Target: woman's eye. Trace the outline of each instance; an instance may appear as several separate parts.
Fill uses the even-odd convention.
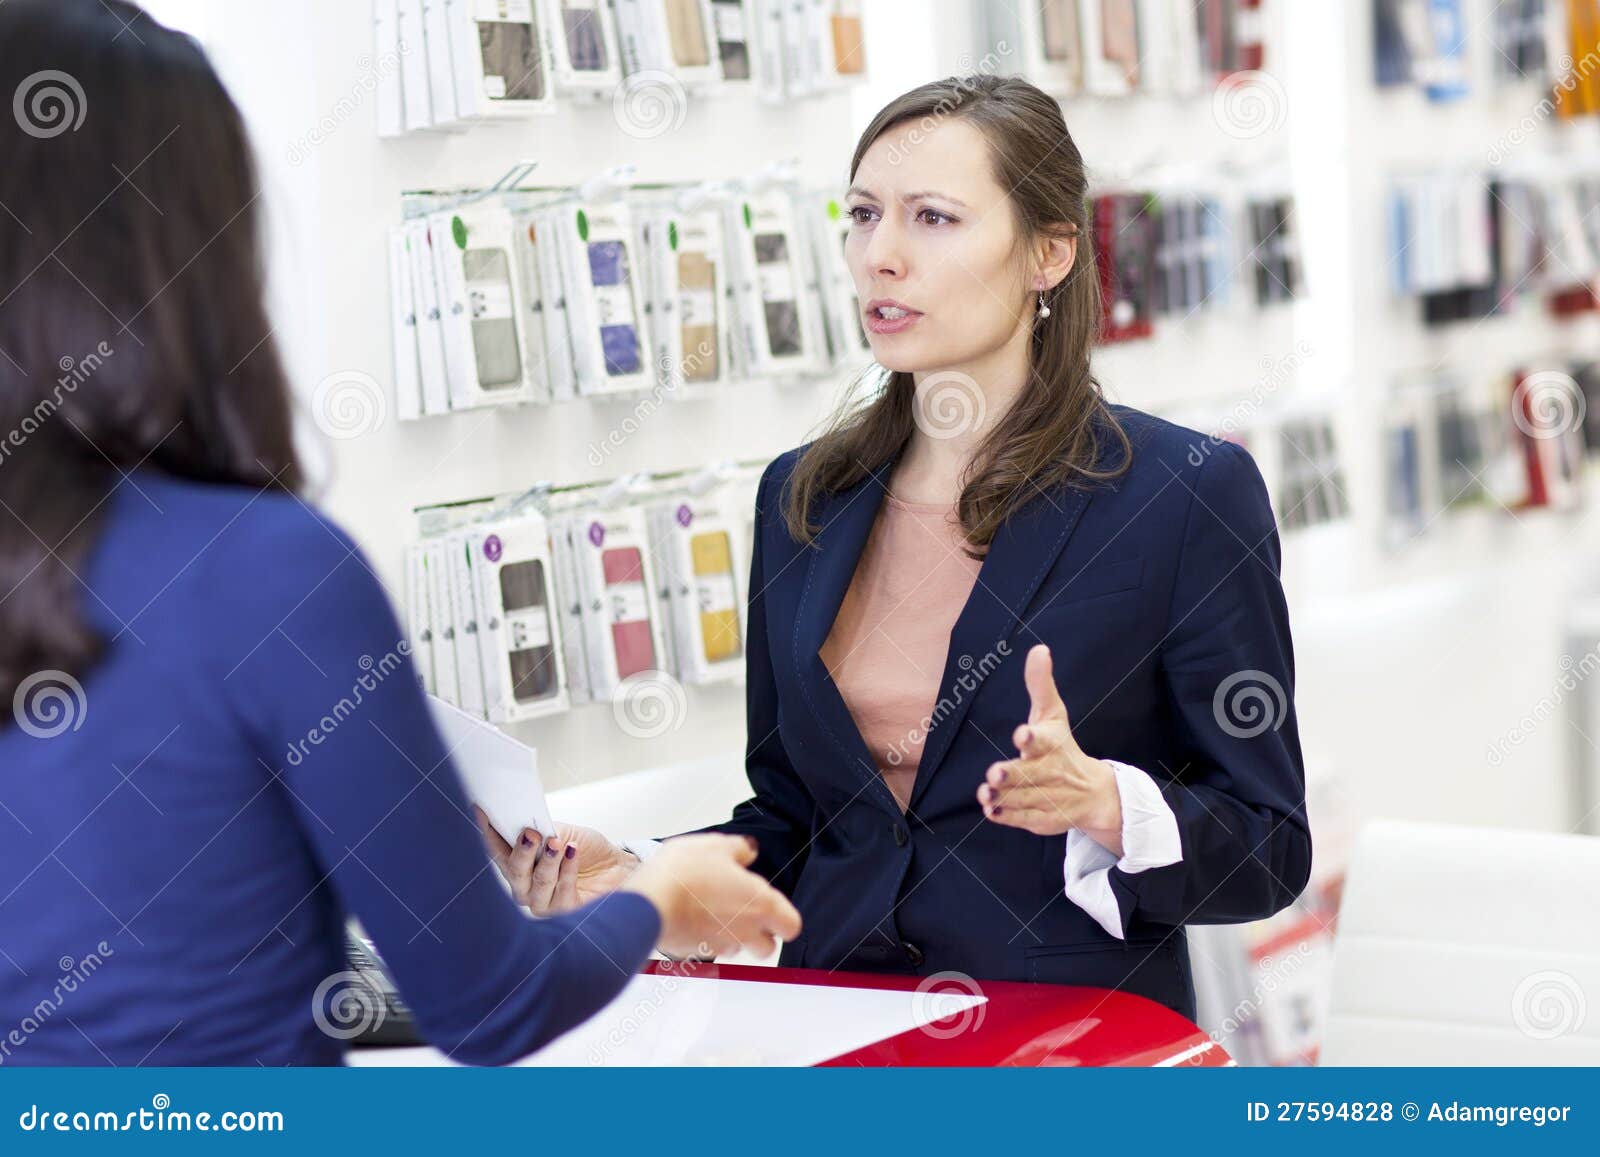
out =
[[[954,219],[938,211],[930,209],[924,209],[919,214],[919,218],[924,219],[928,224],[941,225],[952,224]]]
[[[863,206],[852,207],[848,212],[853,221],[859,224],[869,223],[873,212],[870,208]]]

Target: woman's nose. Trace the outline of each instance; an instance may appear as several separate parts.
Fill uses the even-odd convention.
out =
[[[877,276],[899,277],[904,273],[904,259],[897,229],[885,221],[881,221],[872,232],[863,256],[865,268]]]

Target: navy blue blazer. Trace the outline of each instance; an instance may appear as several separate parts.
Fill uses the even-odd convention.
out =
[[[825,496],[811,516],[822,531],[810,549],[790,538],[781,515],[782,488],[803,447],[776,458],[762,477],[749,591],[747,772],[754,795],[715,830],[753,835],[761,847],[754,867],[792,898],[805,920],[801,937],[783,948],[780,963],[798,966],[1094,985],[1139,993],[1194,1018],[1195,1000],[1183,925],[1253,921],[1285,908],[1305,888],[1311,861],[1301,753],[1293,704],[1293,659],[1276,526],[1263,479],[1246,450],[1128,407],[1110,407],[1134,444],[1130,470],[1110,485],[1038,493],[997,532],[956,624],[907,812],[901,813],[818,652],[834,621],[883,497],[893,460],[853,487]],[[1183,860],[1137,873],[1109,870],[1126,939],[1114,938],[1064,894],[1065,835],[1043,837],[985,820],[975,793],[990,763],[1016,755],[1010,735],[1030,710],[1022,672],[1026,650],[1040,641],[1051,645],[1056,679],[1079,744],[1091,755],[1131,763],[1152,775],[1178,820]],[[1101,465],[1116,465],[1122,447],[1101,439]]]

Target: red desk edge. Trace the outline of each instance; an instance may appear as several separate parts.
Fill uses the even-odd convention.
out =
[[[926,992],[930,1001],[937,1001],[942,993],[983,995],[987,1002],[825,1061],[823,1067],[859,1066],[1218,1067],[1235,1063],[1224,1048],[1179,1013],[1146,998],[1110,989],[1005,981],[976,981],[953,974],[935,978],[798,968],[652,960],[646,967],[647,973],[713,979]]]

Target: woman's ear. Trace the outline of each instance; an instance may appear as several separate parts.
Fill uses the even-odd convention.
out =
[[[1077,248],[1077,233],[1073,230],[1045,234],[1040,241],[1038,255],[1038,277],[1043,288],[1052,289],[1065,279],[1074,267]]]

